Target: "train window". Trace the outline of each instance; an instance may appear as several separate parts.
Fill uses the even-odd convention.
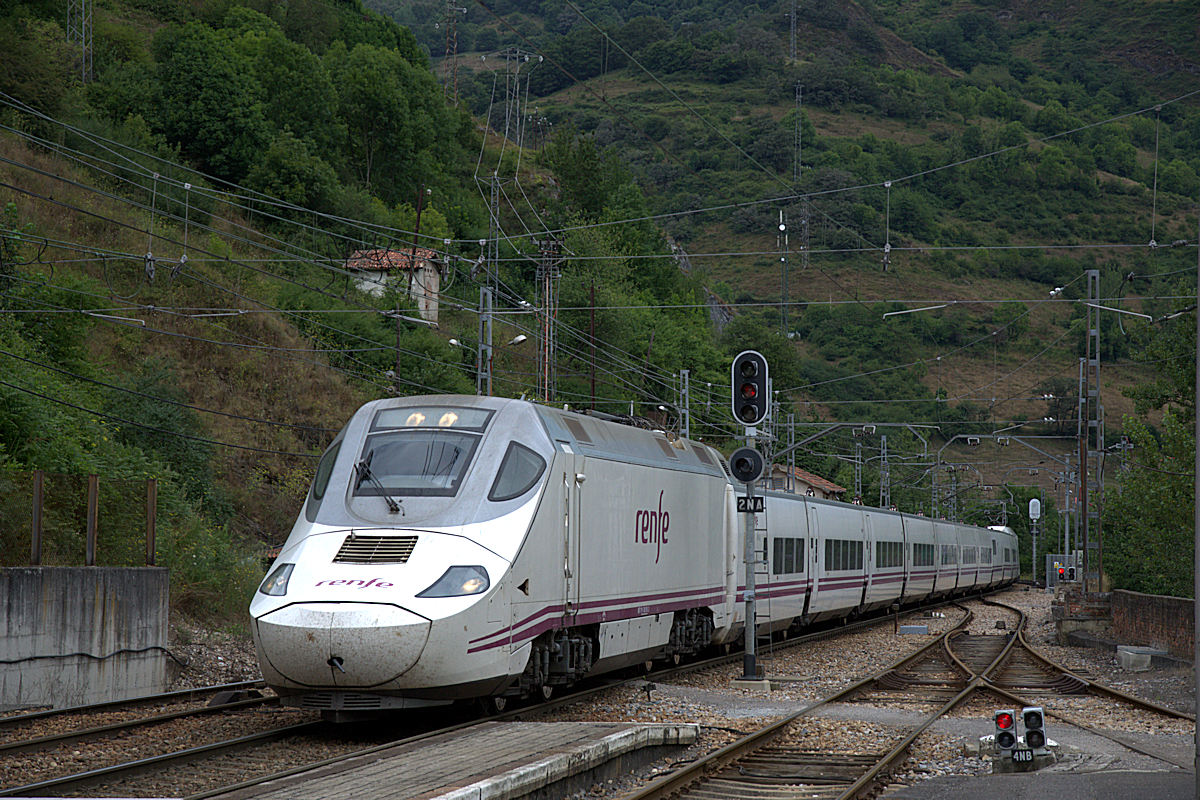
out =
[[[457,492],[478,444],[479,436],[451,430],[434,428],[398,431],[375,434],[368,436],[358,468],[358,475],[353,484],[353,495],[358,496],[454,496]]]
[[[499,471],[488,495],[489,500],[499,502],[514,499],[524,494],[538,482],[546,468],[546,461],[534,451],[516,442],[511,442],[500,466]]]
[[[962,556],[961,563],[966,564],[976,564],[976,547],[964,546],[962,549]]]
[[[941,554],[941,565],[953,565],[958,563],[958,559],[957,546],[953,545],[942,545]]]
[[[863,545],[861,541],[826,539],[825,544],[825,566],[827,571],[833,571],[859,569],[863,568]]]
[[[341,446],[340,440],[330,447],[319,461],[312,487],[312,497],[318,501],[322,499],[327,488],[334,464]]]
[[[886,568],[903,566],[903,542],[893,541],[877,541],[875,551],[876,568]]]
[[[317,509],[327,489],[330,478],[342,441],[340,439],[330,446],[319,461],[311,489],[310,497],[305,507],[306,517],[311,521],[315,521]]]
[[[804,539],[786,537],[774,539],[773,546],[772,573],[777,575],[781,574],[800,573],[804,571]]]
[[[483,431],[494,412],[489,410],[476,408],[440,406],[408,406],[397,408],[386,408],[377,412],[372,423],[372,431],[388,429],[413,428],[435,428],[476,431]]]
[[[934,566],[934,545],[913,543],[913,566]]]

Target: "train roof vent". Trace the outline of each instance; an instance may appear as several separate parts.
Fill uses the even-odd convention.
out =
[[[563,420],[568,429],[578,442],[582,444],[593,444],[592,439],[584,425],[579,421],[573,418],[564,415]]]
[[[655,439],[663,453],[669,458],[674,460],[678,460],[678,456],[671,444],[664,438],[656,435]]]
[[[406,563],[415,547],[417,536],[371,536],[357,535],[352,533],[344,541],[333,562],[338,563],[378,564],[385,563]]]

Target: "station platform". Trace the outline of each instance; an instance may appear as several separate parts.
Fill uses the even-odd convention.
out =
[[[666,748],[683,747],[697,740],[699,726],[691,724],[487,722],[469,729],[435,735],[415,742],[380,748],[352,759],[312,769],[247,788],[216,795],[221,800],[342,800],[347,797],[370,797],[374,800],[510,800],[533,795],[562,796],[604,778],[623,773],[663,756]]]

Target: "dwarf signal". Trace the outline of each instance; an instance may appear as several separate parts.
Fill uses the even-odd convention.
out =
[[[1013,749],[1017,744],[1016,727],[1016,716],[1014,710],[998,710],[994,712],[995,740],[997,748],[1001,757],[1011,757]]]
[[[1044,713],[1042,707],[1025,707],[1022,711],[1022,719],[1025,729],[1025,743],[1035,754],[1046,753],[1047,736],[1044,727]]]

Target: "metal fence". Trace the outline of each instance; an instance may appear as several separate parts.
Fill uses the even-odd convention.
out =
[[[101,481],[98,476],[35,472],[0,472],[0,566],[98,566],[156,565],[157,484],[155,479]]]

